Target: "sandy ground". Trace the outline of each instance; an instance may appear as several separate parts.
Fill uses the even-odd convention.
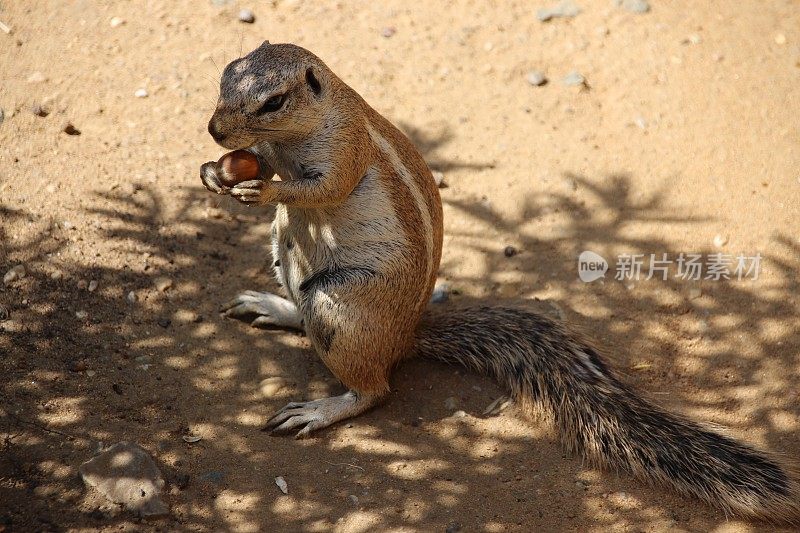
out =
[[[583,11],[573,19],[536,20],[537,3],[458,1],[442,3],[284,1],[253,3],[151,0],[144,2],[1,2],[0,19],[13,30],[0,39],[0,274],[21,263],[28,275],[0,289],[0,303],[11,315],[0,323],[0,531],[98,530],[317,531],[504,531],[759,531],[764,529],[628,478],[589,469],[562,452],[547,426],[527,420],[513,407],[494,417],[481,414],[503,392],[486,379],[420,360],[398,369],[388,404],[306,441],[271,437],[258,430],[270,414],[290,399],[316,398],[342,390],[299,334],[256,330],[218,315],[219,304],[244,288],[276,289],[265,264],[270,209],[248,210],[208,194],[198,181],[199,164],[222,154],[204,129],[215,102],[219,68],[267,39],[307,46],[416,142],[433,169],[444,172],[445,246],[441,275],[457,293],[451,301],[493,303],[514,297],[559,313],[602,345],[631,382],[668,408],[723,426],[729,434],[791,457],[800,457],[800,132],[800,6],[796,1],[653,1],[649,14],[633,14],[607,0],[578,0]],[[84,488],[76,468],[103,446],[127,438],[149,450],[166,476],[171,517],[143,523]],[[582,283],[577,276],[577,256],[586,249],[612,259],[623,253],[761,253],[760,279],[694,283],[679,279]],[[561,80],[575,69],[587,79],[583,87],[567,87]],[[550,82],[537,88],[525,79],[530,71],[541,70]],[[254,25],[237,21],[240,6],[255,10]],[[283,475],[290,493],[283,496],[272,480]],[[277,376],[284,385],[275,392],[261,382]],[[203,436],[195,445],[180,439],[188,433]],[[510,244],[521,252],[509,259],[502,251]],[[82,134],[61,132],[67,120]],[[37,104],[50,114],[42,118],[31,111]]]

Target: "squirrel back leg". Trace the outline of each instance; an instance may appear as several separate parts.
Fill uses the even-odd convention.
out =
[[[350,390],[343,395],[330,397],[304,402],[291,402],[276,413],[267,423],[263,430],[278,434],[283,434],[300,429],[295,438],[303,438],[309,436],[312,432],[322,429],[342,420],[354,417],[366,411],[380,402],[384,394],[365,394]]]
[[[271,293],[248,290],[241,293],[221,307],[227,317],[248,321],[255,327],[273,327],[302,330],[304,324],[295,304],[286,299]]]

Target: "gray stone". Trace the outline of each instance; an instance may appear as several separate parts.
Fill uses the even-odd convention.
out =
[[[114,445],[80,466],[79,471],[85,483],[94,488],[110,501],[120,504],[143,517],[163,516],[170,511],[160,496],[164,486],[164,480],[158,467],[148,453],[137,444],[124,441]]]

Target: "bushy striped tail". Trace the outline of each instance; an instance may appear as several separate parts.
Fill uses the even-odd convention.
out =
[[[515,400],[538,408],[553,418],[565,446],[595,466],[626,471],[645,481],[669,486],[681,493],[699,498],[731,514],[783,523],[800,523],[799,485],[773,457],[664,410],[638,395],[620,380],[597,351],[554,321],[525,310],[497,307],[475,307],[449,310],[447,315],[425,317],[417,333],[417,351],[420,356],[463,365],[493,377],[509,388]]]

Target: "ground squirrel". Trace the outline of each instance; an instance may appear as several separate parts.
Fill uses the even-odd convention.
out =
[[[550,414],[566,447],[597,466],[627,471],[650,483],[665,484],[684,494],[699,497],[731,513],[777,521],[797,521],[800,517],[797,482],[770,456],[657,407],[624,384],[594,347],[559,323],[527,310],[507,307],[478,307],[451,310],[439,316],[425,313],[440,261],[443,229],[441,200],[431,172],[411,142],[329,69],[319,58],[297,45],[265,43],[249,54],[228,64],[222,75],[219,102],[207,128],[217,143],[228,149],[246,149],[260,158],[261,178],[228,188],[220,184],[218,163],[203,164],[200,175],[207,188],[250,205],[278,204],[271,232],[275,275],[289,298],[248,290],[224,306],[228,316],[255,317],[254,324],[304,329],[319,356],[349,391],[342,396],[287,404],[266,425],[275,432],[298,431],[299,438],[371,408],[389,391],[389,373],[400,360],[417,355],[461,364],[498,378],[522,404]],[[282,181],[270,181],[276,172]]]

